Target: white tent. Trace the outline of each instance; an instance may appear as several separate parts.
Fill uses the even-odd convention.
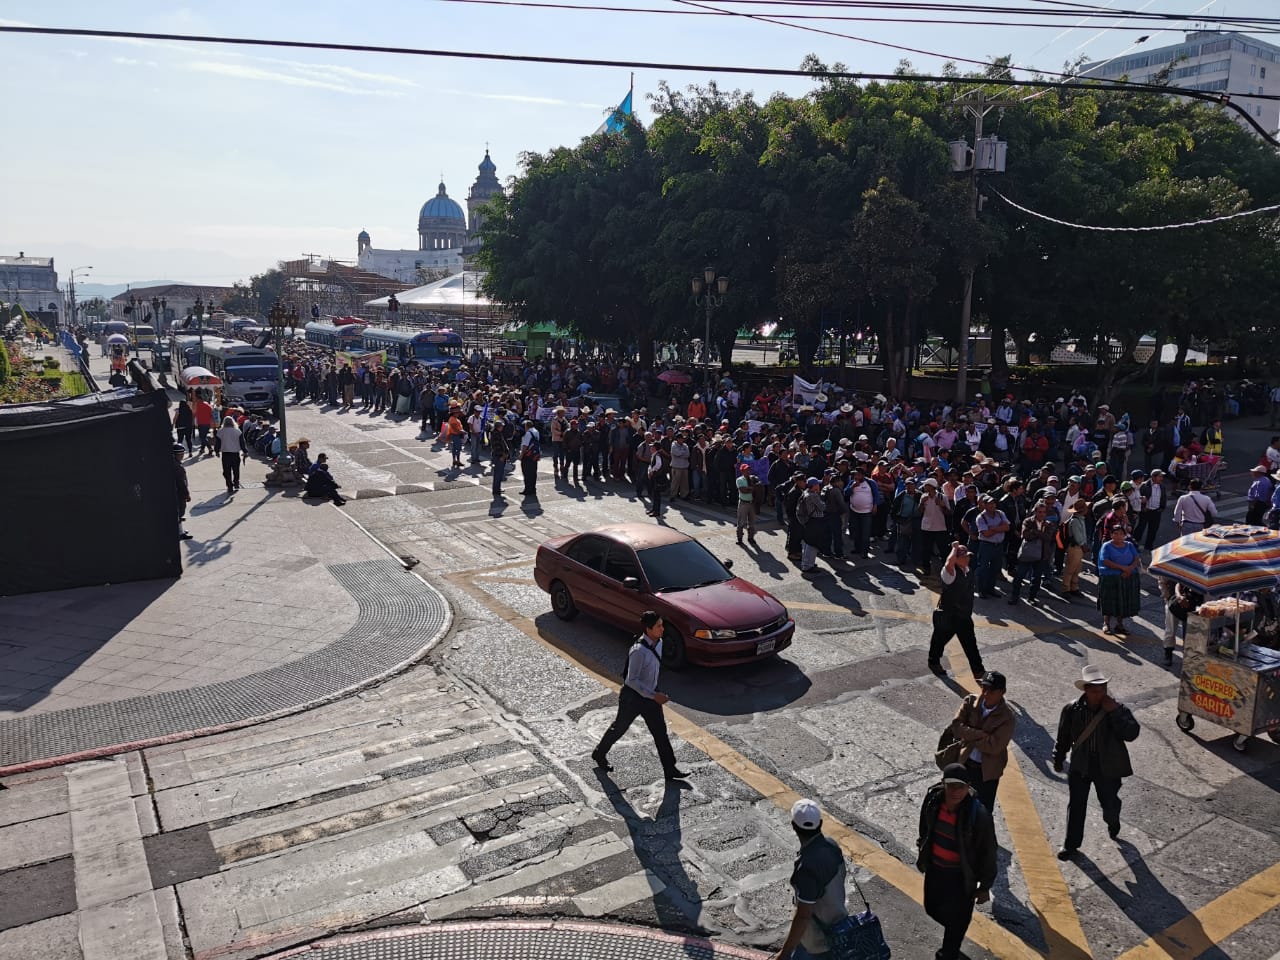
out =
[[[478,309],[486,314],[493,304],[480,290],[480,283],[484,275],[478,272],[465,271],[396,295],[402,310],[417,310],[461,314],[465,311],[474,312]],[[367,302],[365,306],[373,309],[386,310],[388,297],[381,297]]]

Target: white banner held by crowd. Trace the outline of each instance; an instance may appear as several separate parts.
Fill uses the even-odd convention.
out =
[[[819,383],[811,383],[801,378],[797,375],[793,375],[793,403],[797,406],[806,404],[811,405],[815,403],[817,395],[821,392]]]

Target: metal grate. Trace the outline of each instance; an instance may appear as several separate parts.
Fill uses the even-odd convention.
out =
[[[449,610],[441,595],[390,561],[372,560],[327,567],[335,579],[359,603],[358,621],[342,638],[295,661],[243,677],[204,686],[0,721],[0,767],[142,742],[241,723],[272,714],[299,710],[373,679],[413,660],[431,645],[448,622]]]
[[[765,953],[717,943],[698,937],[673,935],[638,927],[597,923],[557,922],[531,923],[493,921],[474,923],[439,924],[407,931],[383,931],[339,937],[331,941],[310,944],[304,956],[318,960],[577,960],[747,960],[768,957]],[[276,956],[282,958],[295,956],[294,950]]]

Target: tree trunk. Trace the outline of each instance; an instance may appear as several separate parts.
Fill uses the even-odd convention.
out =
[[[815,322],[807,315],[797,323],[795,330],[795,341],[799,365],[805,379],[814,381],[814,357],[817,349],[818,339]]]
[[[1191,335],[1188,333],[1180,333],[1175,341],[1177,348],[1173,364],[1172,375],[1171,379],[1175,382],[1181,379],[1185,363],[1191,340]]]
[[[641,369],[652,369],[655,361],[653,330],[646,325],[639,328],[637,350]]]
[[[904,399],[898,389],[901,379],[899,371],[901,366],[901,344],[895,324],[894,305],[890,302],[885,304],[885,318],[884,335],[880,342],[880,358],[883,366],[882,385],[885,393],[898,400]]]
[[[1004,347],[1007,334],[1007,328],[1003,320],[996,321],[992,320],[990,331],[991,381],[1003,383],[1008,381],[1009,369]],[[960,349],[967,349],[967,345],[962,344]]]
[[[733,351],[736,341],[736,329],[727,333],[719,339],[716,345],[719,353],[719,369],[724,370],[729,368],[732,362]]]

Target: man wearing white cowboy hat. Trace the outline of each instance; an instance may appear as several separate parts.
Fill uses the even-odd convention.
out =
[[[1086,665],[1075,685],[1082,693],[1081,697],[1065,706],[1061,713],[1053,757],[1053,769],[1061,774],[1069,752],[1070,766],[1068,774],[1069,799],[1065,840],[1057,855],[1060,860],[1072,860],[1082,843],[1090,784],[1094,786],[1110,836],[1114,840],[1119,836],[1121,804],[1119,793],[1122,779],[1133,774],[1126,744],[1137,739],[1141,728],[1129,709],[1112,698],[1108,692],[1108,678],[1100,666]]]

